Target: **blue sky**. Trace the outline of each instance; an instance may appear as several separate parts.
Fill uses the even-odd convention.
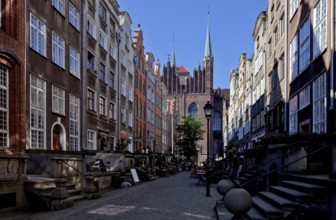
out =
[[[177,67],[182,65],[191,73],[202,61],[205,48],[205,42],[207,26],[209,21],[211,33],[211,43],[214,60],[214,87],[229,88],[229,70],[238,68],[239,58],[242,53],[246,53],[249,59],[253,54],[253,39],[252,35],[256,19],[261,12],[266,9],[268,0],[118,0],[121,11],[126,11],[130,14],[132,21],[132,33],[139,23],[143,32],[144,40],[145,52],[152,52],[156,58],[160,60],[162,74],[162,66],[167,63],[169,55],[175,47],[176,63]],[[210,13],[208,17],[208,10]]]

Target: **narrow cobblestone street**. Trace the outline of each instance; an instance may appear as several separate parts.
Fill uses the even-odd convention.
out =
[[[104,193],[102,197],[96,200],[84,200],[75,203],[74,207],[65,210],[44,212],[28,212],[20,213],[0,214],[0,219],[23,220],[59,220],[68,219],[66,220],[78,219],[82,220],[89,219],[93,219],[134,220],[173,220],[177,219],[181,220],[188,219],[217,219],[214,207],[217,200],[221,198],[215,187],[217,186],[212,183],[211,190],[211,197],[205,197],[205,185],[198,184],[198,179],[189,177],[189,172],[181,172],[173,176],[160,178],[151,182],[144,182],[130,188],[118,189]]]

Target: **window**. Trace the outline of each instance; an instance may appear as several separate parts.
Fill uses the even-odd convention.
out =
[[[297,96],[294,96],[294,97],[290,99],[289,104],[289,133],[297,133]]]
[[[99,17],[104,21],[106,21],[106,10],[101,4],[99,7]]]
[[[46,27],[44,23],[43,23],[34,16],[35,15],[30,14],[30,47],[41,55],[46,56]]]
[[[218,111],[214,112],[213,130],[216,131],[221,131],[222,129],[221,120],[221,116],[220,112],[216,112]]]
[[[88,52],[87,63],[87,69],[93,72],[94,70],[95,61],[95,57],[92,53]]]
[[[90,150],[96,150],[96,132],[92,130],[88,130],[87,133],[87,149]]]
[[[106,98],[105,98],[102,96],[100,96],[99,99],[99,111],[100,115],[106,116]]]
[[[81,29],[79,27],[79,12],[76,8],[72,3],[69,3],[69,21],[77,30]]]
[[[327,112],[326,103],[326,74],[324,73],[313,82],[313,133],[326,133],[326,110]]]
[[[77,97],[71,94],[69,96],[69,127],[70,125],[69,132],[70,136],[69,141],[69,150],[74,151],[79,151],[80,149],[80,130],[79,132],[80,124],[80,98]]]
[[[95,91],[94,91],[90,89],[88,89],[87,100],[88,98],[87,102],[88,100],[88,110],[91,111],[95,111]]]
[[[100,63],[99,70],[99,79],[105,82],[105,65],[102,63]]]
[[[128,121],[129,127],[133,127],[133,114],[131,110],[129,110],[129,115],[128,113],[129,117],[128,115]]]
[[[278,43],[279,39],[277,26],[274,30],[273,37],[274,35],[274,47],[276,47]]]
[[[290,0],[290,19],[293,17],[298,7],[298,4],[299,0]]]
[[[115,119],[115,104],[112,102],[110,102],[109,109],[109,118],[111,119]]]
[[[79,52],[75,50],[75,49],[70,46],[70,59],[69,57],[70,63],[70,72],[74,74],[76,77],[80,78],[80,56]]]
[[[299,102],[300,106],[299,104],[300,109],[302,109],[309,105],[310,103],[310,87],[309,85],[306,87],[301,91],[300,90],[299,97]]]
[[[115,74],[112,72],[111,71],[109,75],[109,79],[108,83],[111,88],[114,88],[114,84]]]
[[[268,49],[267,47],[268,51],[267,50],[268,53],[268,57],[269,59],[271,55],[273,50],[272,49],[272,40],[271,38],[268,42]]]
[[[125,123],[126,121],[126,113],[125,115],[126,112],[124,107],[121,107],[121,113],[120,111],[121,115],[120,117],[121,123]]]
[[[45,104],[46,96],[46,87],[45,82],[41,79],[31,75],[30,90],[30,139],[31,143],[30,144],[31,148],[38,148],[40,149],[45,148],[45,134],[46,130],[45,120],[46,108]]]
[[[280,19],[280,30],[279,34],[280,32],[280,37],[284,35],[283,34],[285,33],[285,28],[286,26],[285,25],[284,16],[283,13]]]
[[[105,33],[104,35],[101,31],[100,33],[99,38],[99,45],[105,49],[105,51],[107,47],[107,43]]]
[[[279,83],[278,68],[278,64],[277,62],[273,68],[271,76],[271,89],[275,89]]]
[[[295,36],[291,42],[290,45],[290,69],[291,81],[292,81],[297,77],[298,73],[298,47],[297,36]]]
[[[65,59],[65,44],[64,40],[60,37],[54,32],[52,34],[52,61],[56,64],[63,68],[65,67],[64,61]]]
[[[192,116],[197,116],[198,112],[198,107],[196,103],[194,102],[190,104],[188,110],[188,114]]]
[[[65,91],[62,89],[53,85],[52,88],[52,111],[55,113],[62,114],[60,115],[65,115]]]
[[[121,94],[126,97],[126,85],[125,78],[121,78]]]
[[[65,13],[65,9],[64,0],[52,0],[52,4],[63,16]]]
[[[325,49],[327,45],[327,13],[326,0],[320,0],[318,4],[317,3],[314,9],[314,25],[313,52],[313,57],[314,59],[322,53]]]
[[[88,17],[87,26],[88,30],[87,30],[91,36],[95,39],[96,39],[96,26],[93,19],[89,16]]]
[[[0,65],[0,148],[4,148],[9,147],[8,138],[8,134],[9,130],[8,126],[9,118],[8,112],[9,114],[8,102],[9,104],[8,95],[8,69]]]
[[[310,61],[310,20],[308,17],[300,29],[300,52],[299,65],[299,69],[300,73],[309,65]]]

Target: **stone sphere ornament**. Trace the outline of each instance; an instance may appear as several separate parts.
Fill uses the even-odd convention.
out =
[[[246,213],[251,209],[252,205],[252,200],[251,196],[245,189],[241,188],[233,188],[227,192],[225,197],[224,200],[224,204],[227,210],[232,213],[237,217],[241,216]]]
[[[225,194],[235,186],[233,182],[229,179],[223,179],[219,181],[217,185],[217,192],[223,196],[224,199]]]

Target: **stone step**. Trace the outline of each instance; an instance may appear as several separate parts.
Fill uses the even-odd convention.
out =
[[[252,207],[246,214],[249,219],[254,220],[269,220],[269,218],[268,218],[261,213],[256,207],[252,206]]]
[[[271,219],[282,219],[284,215],[284,212],[259,196],[254,196],[253,198],[252,196],[253,204],[253,205],[260,210],[262,214]]]
[[[70,196],[77,195],[78,195],[83,191],[80,189],[67,189],[68,193],[69,191]]]
[[[282,210],[287,211],[293,211],[297,208],[299,204],[296,202],[285,198],[279,195],[272,192],[259,192],[260,197],[268,201],[274,205]]]
[[[311,193],[315,195],[319,195],[324,194],[327,192],[327,188],[326,187],[313,184],[303,182],[295,181],[281,181],[281,184],[284,186],[309,193]]]
[[[65,199],[65,201],[76,201],[80,200],[85,199],[85,196],[83,195],[74,195],[76,196],[71,196]]]
[[[304,202],[311,201],[313,197],[313,194],[300,191],[292,189],[287,187],[281,186],[271,186],[270,189],[270,191],[275,193],[280,194],[280,195],[297,202]]]
[[[230,220],[232,219],[234,215],[227,210],[224,205],[224,204],[220,205],[216,205],[215,207],[217,215],[217,219],[220,220]]]

